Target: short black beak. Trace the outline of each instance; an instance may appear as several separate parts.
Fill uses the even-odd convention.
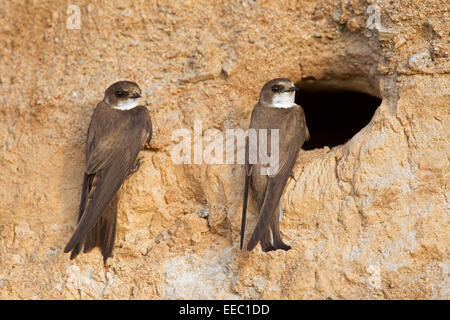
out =
[[[288,89],[287,88],[286,92],[299,91],[300,89],[296,87],[292,87]]]
[[[131,98],[136,99],[141,97],[142,96],[138,93],[134,93],[131,97]]]

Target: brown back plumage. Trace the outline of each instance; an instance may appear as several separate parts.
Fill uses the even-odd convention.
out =
[[[117,210],[117,193],[129,173],[133,170],[137,156],[144,144],[149,142],[152,134],[151,120],[146,108],[142,106],[136,107],[127,111],[122,111],[114,109],[103,100],[98,105],[93,114],[89,128],[86,144],[86,165],[78,219],[78,226],[65,248],[64,252],[71,252],[71,260],[79,254],[84,243],[84,253],[96,246],[101,248],[104,260],[111,256],[116,232]]]
[[[305,140],[309,138],[304,112],[300,105],[285,109],[269,107],[271,100],[261,103],[262,98],[269,99],[270,93],[261,92],[260,101],[252,113],[250,128],[257,129],[267,129],[267,143],[270,144],[270,129],[279,129],[279,169],[277,173],[271,176],[261,175],[261,163],[249,164],[248,154],[249,150],[249,142],[247,138],[246,149],[246,163],[244,193],[244,200],[241,229],[241,250],[244,237],[248,190],[251,186],[257,205],[258,220],[247,246],[247,250],[252,250],[260,241],[263,251],[278,249],[288,250],[290,248],[281,239],[279,228],[279,219],[278,210],[279,202],[289,177],[295,164],[299,151]],[[274,79],[266,84],[262,91],[268,91],[273,84],[288,82],[288,79]]]

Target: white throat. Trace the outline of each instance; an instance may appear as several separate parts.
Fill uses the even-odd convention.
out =
[[[131,98],[124,101],[120,101],[116,106],[112,106],[114,109],[123,111],[130,110],[138,106],[139,104],[140,99],[139,98],[135,99]]]
[[[296,105],[295,102],[295,92],[282,92],[284,93],[275,94],[273,97],[272,103],[272,107],[279,108],[290,108]]]

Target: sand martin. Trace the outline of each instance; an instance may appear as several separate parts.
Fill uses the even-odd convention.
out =
[[[255,199],[258,216],[257,224],[247,245],[247,250],[252,250],[260,241],[263,252],[279,249],[289,250],[290,246],[286,245],[281,238],[279,224],[281,209],[280,200],[288,179],[291,175],[299,152],[305,140],[309,138],[303,107],[295,104],[295,92],[299,90],[290,79],[278,78],[267,82],[263,87],[260,94],[259,101],[253,110],[251,118],[250,127],[258,131],[262,129],[267,129],[267,150],[272,150],[270,134],[272,129],[278,129],[279,139],[278,151],[279,155],[278,168],[274,173],[263,174],[266,165],[261,163],[259,158],[255,164],[249,163],[249,143],[259,143],[246,138],[246,152],[244,198],[242,217],[240,248],[242,248],[244,238],[248,191],[251,187]]]
[[[71,259],[75,258],[80,252],[83,246],[85,253],[98,246],[101,250],[105,262],[112,254],[116,233],[118,199],[117,194],[124,181],[134,172],[138,170],[142,159],[136,160],[141,149],[150,142],[152,134],[152,126],[151,119],[146,108],[138,105],[141,95],[141,90],[136,83],[128,81],[121,81],[113,84],[105,92],[104,98],[97,106],[94,112],[89,126],[86,144],[86,163],[78,219],[78,226],[65,248],[64,252],[71,252]]]

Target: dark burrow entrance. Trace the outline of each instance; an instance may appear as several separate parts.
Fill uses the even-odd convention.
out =
[[[336,86],[321,84],[318,82],[307,80],[296,84],[301,90],[297,92],[295,101],[304,108],[307,124],[311,137],[303,146],[303,150],[310,150],[327,146],[331,147],[345,143],[370,122],[375,111],[381,103],[381,99],[365,93],[349,90],[340,89]]]

